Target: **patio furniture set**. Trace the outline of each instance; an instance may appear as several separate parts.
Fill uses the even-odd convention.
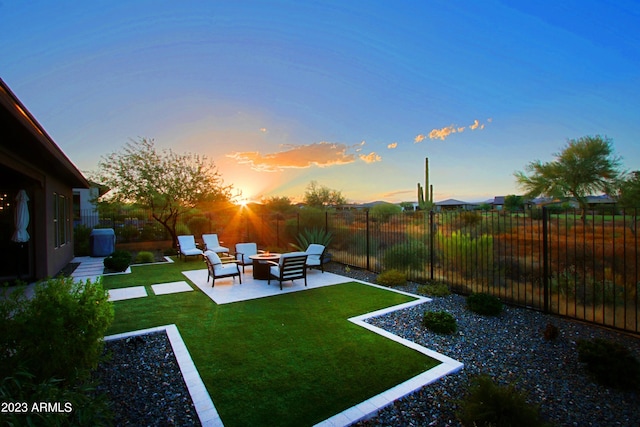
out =
[[[203,234],[204,249],[199,248],[193,235],[184,235],[178,236],[179,256],[183,257],[194,256],[202,256],[208,268],[207,282],[212,277],[212,288],[217,278],[230,277],[237,277],[242,284],[242,275],[245,271],[245,265],[251,265],[253,269],[253,278],[257,280],[267,280],[269,286],[272,279],[278,280],[282,291],[282,282],[292,280],[303,279],[307,287],[306,272],[308,268],[320,268],[324,274],[323,261],[326,247],[319,244],[310,244],[306,250],[282,254],[265,252],[257,249],[257,243],[239,243],[235,245],[235,252],[232,256],[227,247],[221,246],[217,234]],[[242,265],[242,273],[239,269]]]

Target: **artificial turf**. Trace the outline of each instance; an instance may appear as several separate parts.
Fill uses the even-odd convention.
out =
[[[438,361],[349,322],[348,318],[383,308],[411,301],[413,297],[353,282],[230,304],[218,305],[200,291],[155,296],[151,291],[148,297],[115,302],[115,319],[108,333],[118,333],[175,323],[209,392],[225,426],[267,425],[290,426],[313,425],[435,366]],[[190,267],[201,268],[196,262],[134,267],[132,274],[104,277],[104,285],[108,288],[145,285],[186,279],[180,272]]]

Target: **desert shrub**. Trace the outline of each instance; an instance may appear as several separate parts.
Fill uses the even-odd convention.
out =
[[[29,300],[23,294],[0,300],[0,372],[2,379],[22,370],[32,375],[34,382],[38,383],[54,377],[65,381],[84,376],[91,369],[96,367],[103,348],[102,339],[114,316],[113,307],[108,300],[108,292],[104,290],[100,282],[76,282],[70,277],[60,277],[37,284],[34,297]]]
[[[166,235],[166,230],[161,224],[157,222],[151,223],[145,223],[140,233],[140,241],[151,241],[164,240]]]
[[[627,348],[620,344],[612,341],[597,338],[592,340],[578,340],[577,345],[580,362],[586,363],[586,368],[591,373],[598,383],[608,386],[628,390],[637,389],[640,384],[640,363]]]
[[[390,203],[381,203],[376,205],[371,208],[370,213],[371,218],[376,221],[383,222],[387,222],[395,215],[402,214],[402,208],[398,205]]]
[[[552,323],[548,323],[543,333],[544,338],[548,341],[552,341],[556,339],[557,338],[559,334],[559,330],[557,326],[553,325]]]
[[[456,414],[465,427],[490,427],[507,427],[516,426],[527,427],[544,426],[549,425],[541,420],[538,406],[527,403],[527,394],[511,385],[503,386],[495,384],[488,375],[480,375],[473,378],[467,395],[460,402],[460,408]]]
[[[494,269],[493,256],[493,236],[485,234],[477,237],[474,237],[468,233],[452,232],[450,236],[438,235],[438,244],[442,251],[443,256],[452,267],[467,276],[478,275],[487,275]]]
[[[153,253],[148,251],[141,251],[136,255],[135,262],[135,263],[139,264],[146,263],[151,263],[155,261],[155,257]]]
[[[76,226],[74,230],[74,256],[90,256],[90,236],[92,229],[81,224]]]
[[[125,251],[117,250],[109,256],[104,259],[104,266],[110,270],[114,271],[119,272],[125,271],[128,267],[130,265],[132,256],[129,252]]]
[[[445,311],[428,311],[424,313],[422,321],[423,325],[428,329],[436,333],[443,334],[452,334],[456,332],[457,328],[457,323],[454,317],[449,313]]]
[[[431,296],[438,297],[447,296],[451,293],[449,288],[447,284],[443,282],[432,282],[419,286],[418,291],[421,293]]]
[[[115,233],[116,231],[117,240],[121,242],[130,242],[137,241],[140,236],[140,232],[136,226],[128,224],[121,227],[115,229]]]
[[[391,287],[396,286],[400,286],[406,284],[406,274],[398,270],[393,269],[387,270],[377,275],[377,283],[382,285]]]
[[[388,269],[407,270],[422,270],[428,261],[428,251],[426,246],[423,242],[416,240],[411,240],[407,242],[395,245],[385,251],[383,258],[383,266]]]
[[[501,312],[503,308],[502,302],[496,297],[492,295],[484,293],[475,293],[468,296],[466,303],[468,308],[472,311],[481,315],[494,316],[498,316]]]

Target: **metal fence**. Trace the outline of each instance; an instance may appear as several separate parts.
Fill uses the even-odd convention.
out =
[[[581,211],[555,211],[544,208],[515,213],[495,211],[408,212],[383,218],[375,217],[364,211],[323,212],[303,209],[291,215],[257,215],[248,210],[225,213],[186,215],[179,227],[180,234],[217,233],[226,246],[233,247],[234,243],[250,241],[258,243],[260,248],[275,251],[289,251],[300,231],[311,228],[322,228],[334,235],[329,250],[334,261],[376,272],[393,268],[405,271],[409,279],[419,282],[434,280],[445,282],[457,293],[488,292],[512,304],[640,334],[640,285],[636,210],[623,212],[609,211],[588,212],[583,219]],[[128,212],[117,217],[100,217],[98,225],[115,228],[118,241],[162,240],[168,238],[161,226],[146,213]]]

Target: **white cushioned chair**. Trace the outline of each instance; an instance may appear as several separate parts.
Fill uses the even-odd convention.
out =
[[[270,275],[268,282],[269,285],[272,277],[280,282],[280,288],[282,291],[282,282],[288,280],[293,280],[303,278],[307,287],[306,272],[306,266],[307,254],[304,252],[292,252],[281,255],[278,263],[272,262],[270,263],[275,264],[270,267]]]
[[[207,283],[209,278],[213,278],[212,283],[212,287],[215,286],[215,280],[218,278],[238,276],[240,284],[242,284],[242,279],[239,267],[236,261],[232,261],[223,263],[215,251],[205,251],[204,255],[204,259],[207,265],[208,271]]]
[[[193,235],[181,235],[177,237],[178,241],[179,257],[182,256],[186,257],[191,256],[203,255],[203,251],[198,248],[196,244],[195,239]]]
[[[258,254],[257,243],[239,243],[235,245],[236,255],[235,253],[237,263],[242,266],[244,274],[244,269],[245,265],[252,265],[253,260],[249,258],[249,256]]]
[[[318,244],[310,244],[305,252],[308,255],[306,263],[308,267],[313,268],[320,268],[324,274],[323,262],[323,258],[326,250],[325,246]]]
[[[220,245],[217,234],[203,234],[202,237],[205,246],[204,251],[212,251],[218,253],[228,253],[229,249]]]

